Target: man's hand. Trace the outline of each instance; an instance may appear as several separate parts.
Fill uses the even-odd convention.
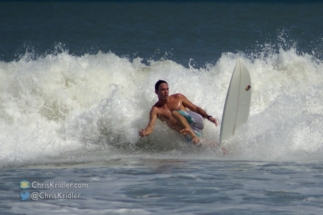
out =
[[[209,121],[213,122],[217,127],[218,125],[218,124],[217,120],[213,117],[209,117]]]
[[[141,129],[143,130],[139,131],[139,135],[142,137],[145,137],[146,135],[145,129]]]

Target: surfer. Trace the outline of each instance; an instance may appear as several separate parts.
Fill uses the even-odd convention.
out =
[[[197,106],[191,102],[183,95],[179,93],[171,95],[169,95],[169,90],[168,83],[163,80],[158,80],[155,85],[155,92],[158,97],[158,102],[152,106],[150,113],[150,117],[149,122],[146,128],[139,131],[139,134],[142,138],[151,134],[158,118],[160,120],[172,129],[184,135],[185,139],[190,142],[197,144],[200,142],[200,138],[202,137],[201,132],[204,128],[203,121],[202,117],[207,119],[213,123],[217,126],[218,124],[217,120],[213,116],[209,115],[201,108]]]

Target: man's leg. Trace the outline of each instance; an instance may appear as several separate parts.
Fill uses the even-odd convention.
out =
[[[172,111],[172,116],[185,128],[180,131],[183,135],[184,134],[191,136],[193,140],[193,143],[199,143],[200,141],[200,139],[199,139],[191,128],[185,117],[182,115],[177,111]]]

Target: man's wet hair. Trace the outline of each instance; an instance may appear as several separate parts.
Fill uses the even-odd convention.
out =
[[[164,83],[168,84],[166,81],[162,80],[158,80],[155,85],[155,91],[157,91],[159,87],[160,84]]]

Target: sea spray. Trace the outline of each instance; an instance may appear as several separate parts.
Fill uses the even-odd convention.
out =
[[[171,60],[150,61],[147,65],[141,58],[130,59],[109,53],[86,54],[82,56],[73,56],[66,51],[35,58],[29,57],[28,53],[19,60],[10,62],[0,62],[1,96],[1,145],[0,160],[4,163],[14,164],[53,162],[77,162],[106,159],[112,156],[138,156],[144,148],[153,148],[153,154],[183,156],[188,156],[181,152],[181,147],[185,144],[181,137],[161,123],[157,123],[155,131],[150,137],[139,138],[138,131],[148,124],[150,107],[158,100],[154,90],[156,80],[163,79],[169,82],[170,93],[182,93],[191,101],[206,110],[217,119],[221,119],[225,98],[232,73],[237,58],[241,58],[249,69],[252,81],[252,99],[250,116],[248,121],[225,146],[229,152],[225,157],[217,150],[193,150],[191,156],[200,156],[212,159],[264,159],[268,160],[287,159],[307,159],[316,156],[322,152],[322,118],[323,108],[321,75],[323,71],[322,62],[310,54],[299,54],[295,48],[281,49],[277,52],[270,52],[268,46],[266,53],[223,53],[215,64],[206,64],[203,68],[185,67]],[[205,120],[204,138],[210,142],[218,143],[220,128]],[[145,152],[144,156],[150,156],[149,152]]]

